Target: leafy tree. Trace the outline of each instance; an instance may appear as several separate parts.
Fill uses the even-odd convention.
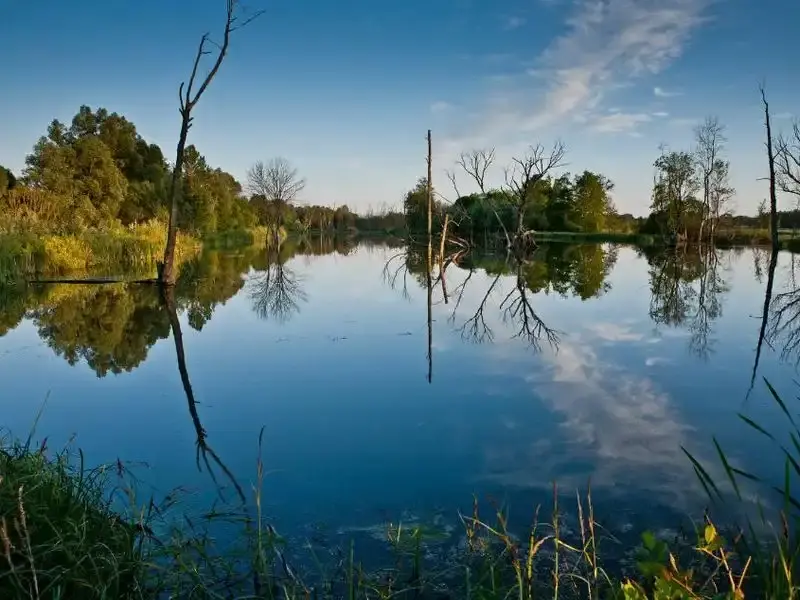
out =
[[[606,229],[607,218],[615,212],[609,193],[613,188],[613,183],[602,175],[585,170],[581,175],[576,177],[573,186],[573,203],[571,213],[572,221],[578,225],[583,232],[598,232]]]
[[[666,229],[671,235],[686,234],[689,223],[689,212],[696,212],[698,202],[695,195],[700,188],[695,169],[696,164],[693,156],[686,152],[672,152],[661,155],[654,163],[657,173],[653,191],[652,211],[661,215]]]
[[[412,231],[427,231],[427,207],[428,201],[427,178],[420,178],[414,188],[406,193],[403,204],[407,227]]]

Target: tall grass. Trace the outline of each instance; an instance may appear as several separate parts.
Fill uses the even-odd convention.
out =
[[[154,277],[157,262],[162,260],[166,239],[166,226],[157,220],[138,225],[124,226],[119,224],[75,234],[56,234],[10,233],[0,235],[0,281],[9,281],[35,275],[55,276],[84,272],[96,274],[130,274]],[[197,239],[179,232],[176,250],[176,261],[180,264],[193,257],[199,252],[201,245]]]
[[[800,422],[795,408],[790,406],[768,380],[763,379],[771,399],[785,419],[786,429],[782,432],[771,431],[743,413],[738,414],[744,426],[755,435],[763,437],[774,445],[783,462],[783,478],[779,484],[768,481],[760,475],[737,468],[717,440],[713,439],[721,468],[725,475],[725,481],[717,481],[710,475],[707,466],[702,464],[688,451],[684,449],[712,503],[719,504],[733,501],[743,505],[751,502],[750,497],[756,493],[756,516],[746,516],[735,545],[738,551],[751,558],[753,575],[749,584],[766,598],[800,598],[800,497],[797,493],[800,474]],[[766,539],[763,531],[769,532]]]

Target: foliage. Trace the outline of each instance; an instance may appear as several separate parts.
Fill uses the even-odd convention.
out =
[[[540,231],[579,232],[592,233],[606,231],[614,226],[619,226],[610,192],[614,186],[605,176],[585,170],[582,174],[572,177],[568,173],[557,177],[547,176],[537,180],[527,191],[528,197],[522,223],[524,228]],[[496,189],[460,197],[447,209],[451,216],[454,231],[457,235],[473,240],[479,240],[487,235],[496,236],[504,231],[512,231],[516,226],[515,220],[518,210],[518,202],[509,190]],[[406,217],[409,228],[419,227],[419,214],[409,216],[409,210],[414,209],[418,213],[421,201],[421,181],[415,189],[406,196]]]
[[[137,588],[136,579],[143,573],[145,565],[139,535],[134,522],[122,519],[112,508],[112,503],[107,494],[111,472],[108,468],[88,469],[72,461],[65,451],[48,458],[45,448],[31,448],[30,443],[20,444],[5,440],[0,451],[0,512],[3,516],[0,527],[5,567],[0,580],[0,594],[4,598],[126,598]]]

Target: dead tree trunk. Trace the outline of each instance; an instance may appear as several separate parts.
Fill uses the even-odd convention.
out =
[[[765,113],[766,145],[769,168],[770,217],[770,228],[771,232],[773,253],[777,252],[779,247],[778,232],[777,206],[776,187],[775,158],[773,148],[770,117],[769,106],[766,97],[764,87],[760,88]]]
[[[432,214],[433,198],[432,175],[432,153],[431,130],[427,131],[427,147],[428,151],[427,158],[427,238],[426,275],[427,297],[427,350],[428,370],[427,379],[429,383],[432,381]]]
[[[227,12],[225,27],[221,44],[217,44],[211,41],[208,32],[202,36],[196,55],[192,71],[187,85],[181,83],[179,90],[180,112],[182,121],[170,189],[170,212],[163,264],[159,265],[158,279],[164,285],[174,285],[176,277],[174,264],[179,212],[179,203],[183,164],[186,142],[193,118],[190,114],[219,70],[228,50],[231,33],[243,27],[262,14],[263,11],[256,13],[238,25],[238,18],[236,14],[238,0],[226,0]],[[197,90],[193,91],[201,58],[211,52],[205,49],[208,43],[217,46],[218,52],[214,63]]]

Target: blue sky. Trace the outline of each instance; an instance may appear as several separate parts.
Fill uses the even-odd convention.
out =
[[[291,160],[308,180],[303,201],[347,205],[358,210],[399,204],[403,194],[425,170],[425,131],[433,129],[435,154],[434,181],[445,195],[452,195],[444,173],[462,149],[496,146],[498,165],[491,178],[499,184],[504,164],[532,143],[564,140],[569,170],[597,169],[615,181],[614,200],[621,211],[646,214],[659,143],[675,149],[691,149],[693,126],[707,115],[717,115],[726,126],[736,210],[751,213],[765,195],[762,116],[757,85],[765,81],[778,129],[787,128],[800,111],[800,74],[789,49],[800,19],[800,3],[793,0],[501,0],[492,3],[473,0],[306,0],[248,0],[247,8],[266,10],[262,17],[234,35],[228,60],[198,107],[190,139],[210,161],[243,180],[251,163],[279,155]],[[80,105],[103,106],[133,119],[143,137],[160,144],[171,157],[178,128],[177,85],[187,76],[200,34],[221,30],[225,0],[72,2],[0,0],[0,52],[6,57],[0,105],[0,164],[21,171],[25,156],[54,116],[68,122]],[[470,189],[465,179],[460,181],[462,194]]]

